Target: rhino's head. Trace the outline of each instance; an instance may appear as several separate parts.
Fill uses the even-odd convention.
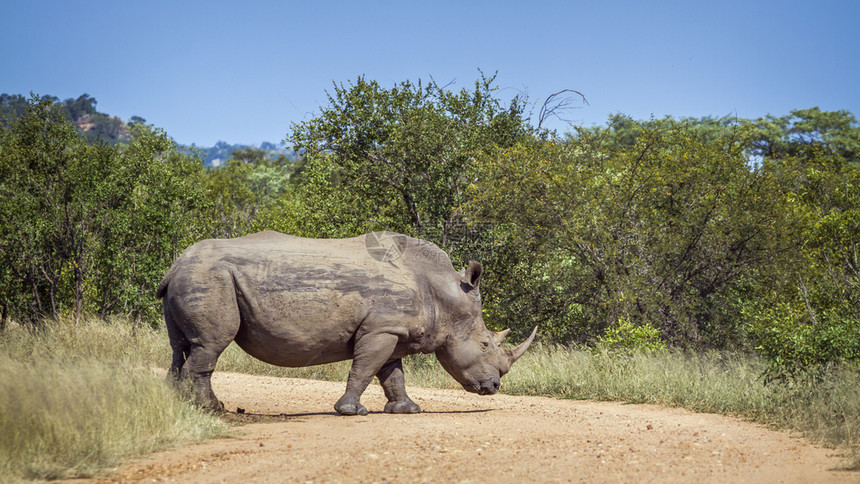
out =
[[[467,391],[484,395],[496,393],[499,389],[501,377],[509,371],[513,363],[523,355],[535,337],[536,327],[528,339],[514,349],[502,349],[501,345],[509,331],[494,332],[489,330],[483,322],[479,289],[479,282],[482,271],[481,264],[470,260],[468,267],[460,273],[459,289],[461,293],[457,300],[457,310],[453,312],[451,331],[445,343],[436,350],[437,359],[448,373],[452,375]]]

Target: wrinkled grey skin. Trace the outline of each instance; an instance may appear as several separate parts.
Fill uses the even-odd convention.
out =
[[[416,413],[421,410],[406,394],[401,358],[410,354],[435,352],[442,366],[468,391],[486,395],[498,392],[501,377],[525,351],[535,335],[515,349],[499,348],[507,332],[489,332],[482,320],[479,282],[483,267],[473,260],[458,274],[445,253],[429,242],[407,237],[404,253],[393,261],[382,262],[368,255],[364,236],[348,239],[306,239],[268,231],[230,240],[205,240],[191,246],[178,258],[159,285],[157,295],[163,299],[164,314],[173,353],[170,375],[192,381],[197,402],[215,410],[224,408],[211,390],[210,378],[220,354],[232,340],[253,357],[278,366],[300,367],[353,359],[345,393],[335,404],[336,411],[344,415],[368,414],[359,399],[374,376],[378,377],[388,399],[384,409],[388,413]]]

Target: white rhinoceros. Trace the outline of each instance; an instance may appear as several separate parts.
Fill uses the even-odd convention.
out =
[[[220,354],[233,341],[253,357],[278,366],[300,367],[353,359],[345,393],[334,406],[343,415],[367,414],[360,397],[374,376],[378,377],[388,399],[384,409],[388,413],[418,413],[420,409],[406,394],[401,358],[410,354],[435,352],[440,363],[467,391],[483,394],[497,393],[502,377],[530,345],[536,332],[515,349],[499,348],[508,331],[492,332],[483,323],[479,283],[483,266],[471,260],[463,271],[455,271],[447,254],[430,242],[390,233],[375,233],[348,239],[307,239],[268,231],[229,240],[205,240],[192,245],[177,259],[158,286],[173,354],[170,375],[192,381],[197,401],[213,409],[224,408],[211,390],[210,378]]]

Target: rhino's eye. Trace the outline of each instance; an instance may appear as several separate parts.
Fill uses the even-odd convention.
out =
[[[481,342],[481,348],[484,352],[485,351],[489,348],[490,344],[489,340],[485,340]]]

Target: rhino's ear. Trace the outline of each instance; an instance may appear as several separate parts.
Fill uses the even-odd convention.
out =
[[[468,264],[463,273],[463,283],[467,286],[469,290],[478,288],[479,283],[483,270],[482,265],[478,262],[471,260],[469,260]]]

